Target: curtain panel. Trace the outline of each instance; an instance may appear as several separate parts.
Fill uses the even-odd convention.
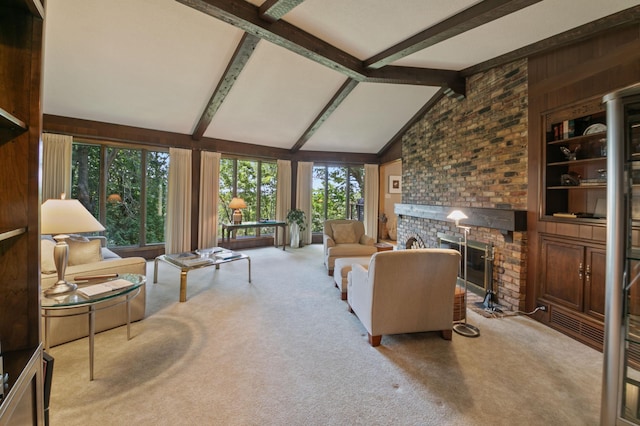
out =
[[[379,166],[376,164],[364,164],[365,171],[364,198],[365,203],[364,210],[364,222],[366,234],[372,237],[377,241],[378,231],[379,181]]]
[[[66,198],[71,198],[71,174],[72,148],[73,136],[45,133],[42,135],[43,144],[42,189],[42,201],[49,199],[60,199],[62,193],[66,194]]]
[[[301,233],[301,242],[306,245],[311,243],[312,239],[311,219],[312,217],[312,194],[313,172],[313,162],[298,162],[297,179],[297,183],[296,196],[297,208],[304,211],[307,221],[307,225],[305,231]]]
[[[170,148],[170,158],[168,178],[167,212],[166,227],[166,236],[165,249],[166,253],[177,253],[191,250],[191,196],[192,180],[191,176],[192,170],[191,150],[187,149]]]
[[[203,151],[201,154],[200,194],[199,227],[199,236],[198,247],[202,248],[213,247],[217,246],[218,205],[220,164],[221,153]]]
[[[291,161],[287,160],[277,160],[277,176],[276,199],[276,221],[282,221],[286,220],[286,216],[291,206]],[[278,238],[275,242],[276,245],[280,245],[284,242],[280,239],[285,238],[287,241],[288,229],[284,236],[278,234]]]

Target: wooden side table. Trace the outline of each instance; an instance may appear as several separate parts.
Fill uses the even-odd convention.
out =
[[[393,250],[393,245],[388,243],[383,242],[379,242],[374,244],[377,250],[377,252],[388,251]]]

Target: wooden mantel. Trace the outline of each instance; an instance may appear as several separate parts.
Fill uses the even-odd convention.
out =
[[[478,208],[424,205],[410,204],[399,204],[395,204],[394,212],[400,217],[405,216],[415,217],[443,221],[452,221],[446,217],[454,210],[460,210],[466,214],[469,218],[461,221],[461,225],[483,227],[496,229],[505,235],[505,240],[509,239],[511,242],[513,237],[513,232],[521,232],[527,230],[527,212],[524,210],[513,210],[489,208]]]

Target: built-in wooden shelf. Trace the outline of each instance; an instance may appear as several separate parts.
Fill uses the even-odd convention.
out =
[[[0,108],[0,143],[6,142],[14,138],[27,130],[27,127],[26,123],[11,114],[4,109]]]
[[[26,232],[26,228],[20,228],[12,230],[11,230],[4,232],[0,232],[0,241],[6,240],[20,235],[25,233]]]

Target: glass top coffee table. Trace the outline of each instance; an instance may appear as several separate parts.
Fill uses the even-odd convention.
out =
[[[219,269],[220,265],[226,263],[245,259],[248,263],[248,282],[251,283],[251,260],[249,256],[245,254],[218,247],[199,249],[192,252],[188,252],[173,254],[167,254],[156,257],[154,263],[154,275],[153,282],[157,284],[158,262],[162,261],[176,268],[180,269],[180,291],[179,302],[186,302],[187,278],[187,273],[192,270],[202,268],[214,266]]]
[[[41,293],[41,314],[45,321],[44,339],[45,343],[45,350],[49,350],[49,344],[48,340],[50,324],[50,318],[67,317],[81,315],[88,315],[89,327],[90,381],[94,379],[94,347],[95,325],[95,312],[103,309],[104,302],[116,300],[116,303],[105,304],[104,308],[110,308],[120,303],[126,303],[127,321],[127,339],[130,340],[130,320],[131,314],[130,301],[138,295],[146,281],[145,276],[137,274],[122,274],[111,279],[106,279],[102,276],[96,276],[92,279],[88,277],[87,281],[81,285],[78,280],[78,289],[72,292],[49,297]],[[93,289],[96,294],[90,296],[89,289]],[[74,308],[87,308],[85,310]],[[109,286],[110,282],[115,285]]]

